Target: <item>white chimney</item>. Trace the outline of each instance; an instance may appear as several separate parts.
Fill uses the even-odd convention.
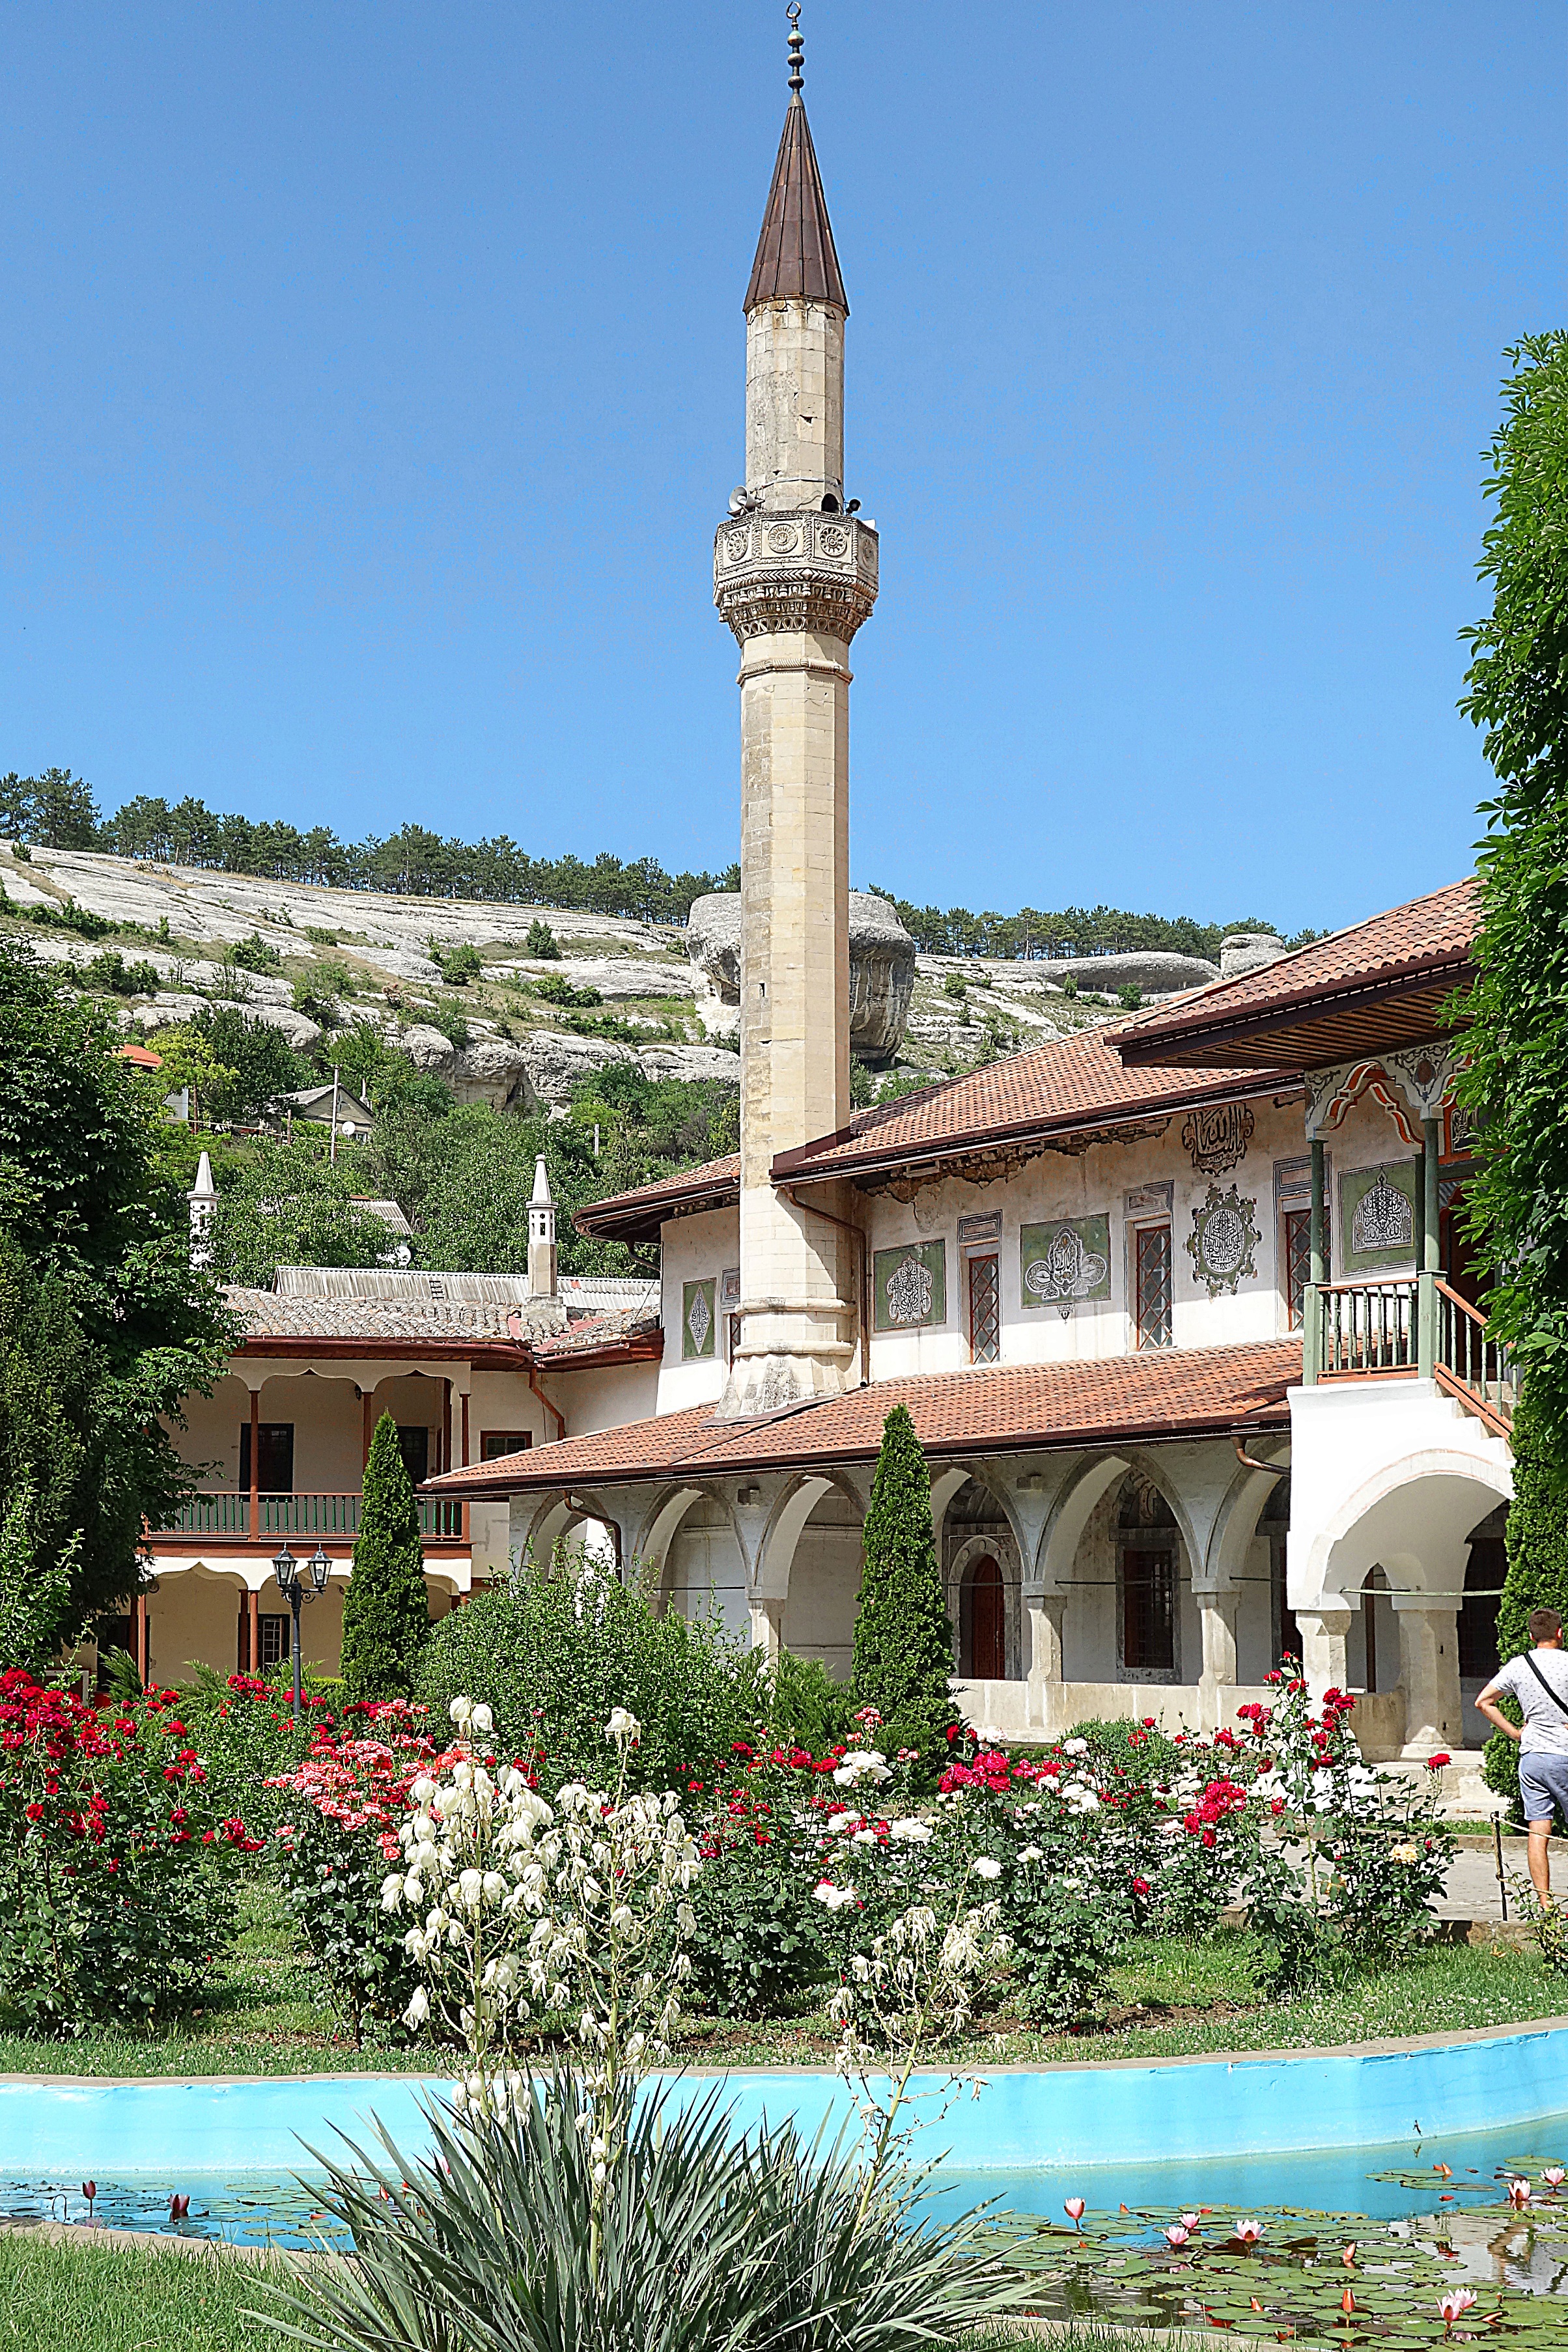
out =
[[[551,1192],[544,1156],[537,1156],[534,1182],[529,1208],[528,1275],[530,1297],[554,1299],[557,1295],[557,1250],[555,1210]]]
[[[188,1194],[191,1263],[199,1269],[210,1264],[212,1254],[212,1229],[217,1207],[217,1195],[208,1151],[204,1149],[200,1154],[195,1183]]]

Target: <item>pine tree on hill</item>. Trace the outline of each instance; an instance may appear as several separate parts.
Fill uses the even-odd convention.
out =
[[[1528,1618],[1532,1610],[1544,1607],[1556,1611],[1568,1625],[1568,1487],[1532,1425],[1527,1403],[1515,1415],[1511,1441],[1514,1458],[1514,1493],[1506,1522],[1507,1567],[1497,1627],[1500,1661],[1504,1664],[1530,1650]],[[1484,1779],[1494,1791],[1518,1804],[1519,1746],[1500,1732],[1494,1732],[1485,1745]],[[1517,1722],[1522,1718],[1515,1702],[1506,1698],[1500,1705]]]
[[[412,1696],[429,1633],[429,1616],[417,1504],[392,1417],[384,1413],[375,1429],[363,1477],[361,1519],[343,1616],[341,1667],[349,1702]]]
[[[899,1405],[888,1415],[863,1532],[864,1562],[854,1635],[852,1678],[856,1705],[877,1707],[884,1721],[874,1743],[893,1758],[901,1748],[917,1749],[928,1771],[945,1760],[948,1728],[959,1720],[950,1694],[953,1632],[946,1612],[932,1521],[929,1475],[911,1417]]]

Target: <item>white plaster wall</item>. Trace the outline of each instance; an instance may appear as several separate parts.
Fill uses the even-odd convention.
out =
[[[725,1269],[737,1267],[741,1259],[739,1207],[716,1210],[667,1223],[662,1229],[662,1316],[666,1349],[658,1371],[656,1411],[661,1414],[716,1402],[723,1391],[726,1376],[724,1308],[717,1307],[719,1323],[714,1358],[686,1361],[682,1360],[682,1287],[688,1281],[713,1279],[717,1302],[720,1277]]]
[[[554,1433],[553,1422],[549,1423],[521,1374],[499,1370],[476,1369],[472,1375],[469,1400],[469,1461],[476,1464],[480,1458],[481,1435],[487,1430],[525,1430],[531,1433],[535,1447]],[[461,1446],[460,1399],[454,1399],[455,1463]]]
[[[689,1618],[702,1615],[714,1605],[727,1629],[745,1636],[751,1632],[744,1565],[728,1517],[720,1505],[702,1499],[688,1514],[671,1545],[666,1571],[668,1605]]]
[[[607,1366],[569,1372],[552,1370],[541,1383],[566,1420],[566,1433],[571,1436],[622,1426],[651,1417],[666,1408],[659,1403],[660,1365],[655,1361],[627,1365]],[[553,1421],[534,1438],[536,1445],[554,1436]]]
[[[1044,1152],[1006,1181],[983,1186],[952,1180],[924,1190],[908,1205],[884,1192],[868,1202],[871,1251],[942,1239],[946,1243],[948,1317],[942,1328],[872,1335],[873,1377],[882,1379],[955,1370],[968,1363],[966,1275],[956,1232],[960,1216],[1001,1211],[1002,1360],[1039,1362],[1119,1356],[1131,1350],[1126,1195],[1144,1184],[1169,1182],[1173,1188],[1173,1317],[1175,1345],[1194,1348],[1275,1338],[1288,1328],[1275,1210],[1275,1162],[1300,1160],[1308,1150],[1299,1100],[1278,1108],[1268,1097],[1253,1105],[1256,1129],[1238,1167],[1218,1179],[1194,1172],[1180,1137],[1182,1116],[1173,1117],[1163,1138],[1127,1144],[1105,1143],[1079,1157]],[[1101,1213],[1110,1220],[1110,1300],[1076,1306],[1066,1318],[1055,1306],[1025,1306],[1021,1293],[1020,1226]],[[1242,1199],[1251,1199],[1258,1234],[1253,1278],[1213,1300],[1196,1278],[1184,1244],[1212,1182],[1227,1192],[1234,1181]]]
[[[1382,1563],[1394,1588],[1418,1585],[1435,1591],[1462,1588],[1469,1530],[1512,1491],[1509,1447],[1429,1381],[1372,1379],[1300,1387],[1290,1391],[1292,1485],[1287,1587],[1292,1608],[1311,1609],[1331,1593],[1339,1606],[1353,1605],[1368,1569]]]
[[[847,1499],[835,1492],[819,1504],[799,1536],[793,1561],[783,1625],[784,1646],[802,1657],[818,1659],[838,1680],[847,1680],[851,1668],[854,1626],[862,1567],[861,1521]]]

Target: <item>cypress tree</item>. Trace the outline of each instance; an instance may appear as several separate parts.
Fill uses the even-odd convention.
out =
[[[1507,1565],[1498,1622],[1499,1659],[1505,1664],[1531,1647],[1527,1621],[1531,1611],[1543,1607],[1556,1611],[1568,1625],[1568,1488],[1525,1403],[1515,1417],[1511,1441],[1514,1456],[1514,1496],[1509,1509],[1505,1533]],[[1500,1732],[1494,1732],[1486,1744],[1484,1776],[1490,1789],[1517,1805],[1519,1747]],[[1521,1720],[1521,1711],[1510,1698],[1500,1703],[1515,1722]]]
[[[412,1697],[429,1634],[429,1614],[416,1500],[392,1417],[384,1413],[374,1432],[363,1477],[362,1513],[343,1617],[341,1665],[348,1701]]]
[[[892,1758],[902,1747],[916,1749],[928,1769],[945,1759],[947,1730],[958,1721],[949,1687],[952,1665],[952,1628],[947,1615],[932,1523],[929,1475],[911,1417],[899,1405],[887,1417],[863,1534],[864,1560],[854,1635],[852,1677],[856,1704],[877,1707],[884,1721],[875,1743]]]

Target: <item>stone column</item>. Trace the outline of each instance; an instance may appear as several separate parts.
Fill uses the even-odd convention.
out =
[[[1063,1680],[1064,1625],[1067,1593],[1047,1592],[1025,1595],[1028,1646],[1026,1717],[1031,1725],[1045,1726],[1047,1719],[1047,1685],[1060,1686]]]
[[[748,1606],[752,1646],[764,1652],[770,1665],[776,1664],[782,1647],[782,1629],[785,1602],[781,1599],[752,1599]]]
[[[1405,1735],[1403,1754],[1417,1757],[1452,1748],[1459,1745],[1462,1721],[1458,1661],[1457,1612],[1453,1603],[1425,1605],[1419,1596],[1395,1595],[1394,1604],[1400,1636],[1401,1680],[1405,1700]]]
[[[1239,1594],[1230,1588],[1197,1591],[1194,1595],[1199,1609],[1202,1643],[1202,1663],[1199,1687],[1199,1718],[1205,1729],[1217,1729],[1221,1720],[1220,1689],[1237,1685],[1237,1618]]]
[[[1310,1609],[1298,1609],[1295,1612],[1301,1638],[1303,1675],[1314,1697],[1319,1697],[1329,1687],[1345,1688],[1347,1675],[1347,1644],[1352,1612],[1347,1606],[1331,1605]]]

